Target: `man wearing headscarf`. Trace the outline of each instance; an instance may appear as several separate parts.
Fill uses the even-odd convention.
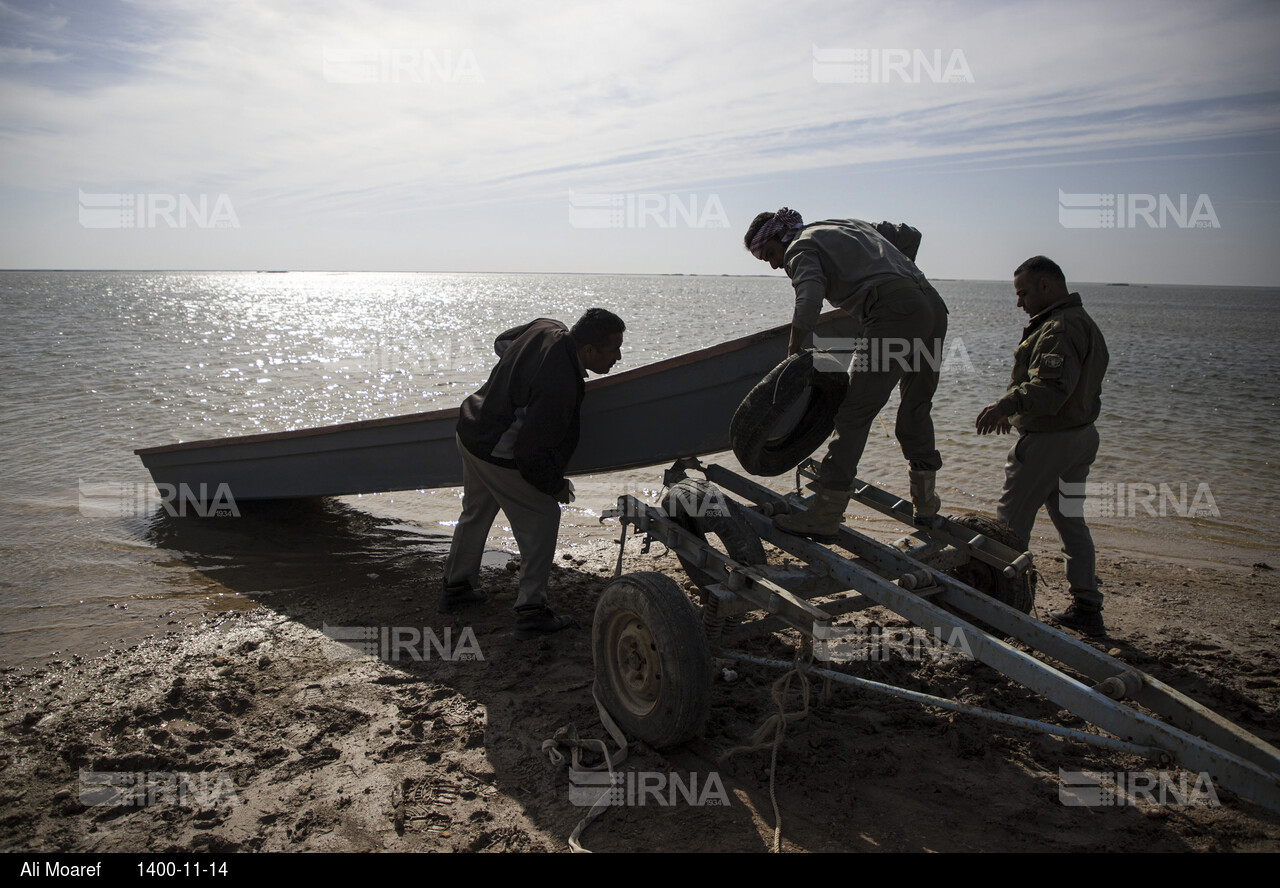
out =
[[[816,499],[803,514],[777,516],[773,523],[783,531],[823,542],[835,542],[871,425],[897,385],[902,396],[894,432],[909,466],[909,481],[916,523],[931,525],[941,504],[936,492],[936,473],[943,463],[936,448],[931,413],[947,326],[947,309],[942,299],[913,262],[869,223],[855,219],[829,220],[805,225],[799,213],[785,207],[774,213],[760,213],[750,226],[743,242],[757,259],[786,270],[796,294],[787,354],[796,355],[816,324],[824,300],[863,322],[865,339],[851,365],[851,385],[835,420],[835,435],[822,462]]]

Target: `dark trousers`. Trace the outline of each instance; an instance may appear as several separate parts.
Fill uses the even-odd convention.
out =
[[[865,316],[865,350],[859,347],[851,365],[849,390],[835,420],[835,433],[822,463],[820,484],[830,489],[846,490],[852,486],[872,423],[897,385],[901,398],[894,433],[912,469],[937,471],[943,463],[936,447],[931,413],[932,399],[937,387],[947,327],[947,310],[941,298],[927,282],[921,286],[898,289],[880,296],[869,296]]]
[[[1017,535],[1023,550],[1027,548],[1038,511],[1044,505],[1060,537],[1066,564],[1066,574],[1073,596],[1083,604],[1102,607],[1102,595],[1097,589],[1095,548],[1084,518],[1084,486],[1099,446],[1099,437],[1094,424],[1066,431],[1023,433],[1008,453],[1004,489],[997,508],[997,517],[1009,525]]]

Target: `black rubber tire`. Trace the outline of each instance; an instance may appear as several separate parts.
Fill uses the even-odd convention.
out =
[[[679,526],[705,541],[710,533],[718,538],[724,553],[731,559],[743,565],[762,565],[768,561],[761,540],[741,513],[743,507],[737,502],[724,496],[720,489],[710,482],[700,479],[686,478],[669,488],[661,503],[662,508]],[[701,589],[717,582],[716,578],[696,565],[689,557],[677,551],[677,556],[687,575]]]
[[[848,377],[842,373],[817,372],[814,367],[813,350],[807,350],[780,363],[751,390],[738,407],[731,422],[730,437],[734,454],[746,471],[754,475],[775,476],[787,472],[813,453],[832,434],[836,414],[848,390]],[[809,399],[802,414],[790,429],[774,430],[797,402],[805,398]]]
[[[995,568],[977,559],[971,559],[968,563],[953,569],[949,575],[982,593],[1027,614],[1034,608],[1036,577],[1034,569],[1029,569],[1016,579],[1011,579]],[[967,513],[950,520],[1014,549],[1019,549],[1020,542],[1010,527],[998,519],[973,513]],[[981,622],[974,622],[978,627],[1004,638],[1003,633]]]
[[[595,664],[596,690],[600,700],[629,738],[639,739],[655,749],[677,745],[701,733],[709,714],[712,672],[711,654],[694,607],[679,586],[667,576],[657,572],[635,572],[616,578],[605,587],[597,604],[592,629],[592,650]]]

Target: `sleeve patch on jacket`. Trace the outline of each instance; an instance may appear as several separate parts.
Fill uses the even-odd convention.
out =
[[[1054,378],[1061,374],[1064,362],[1062,356],[1054,354],[1049,354],[1043,356],[1039,362],[1039,375],[1048,378]]]

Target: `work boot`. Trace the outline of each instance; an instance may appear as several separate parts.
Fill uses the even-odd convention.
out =
[[[849,492],[818,487],[814,498],[805,513],[788,513],[774,516],[773,523],[775,527],[786,533],[810,539],[822,543],[835,543],[838,539],[838,529],[843,524],[844,512],[850,498]]]
[[[453,584],[442,581],[443,590],[437,609],[438,613],[447,614],[452,614],[487,601],[488,597],[486,592],[473,588],[468,580]]]
[[[544,605],[516,609],[516,620],[515,637],[521,641],[555,633],[575,625],[573,617],[566,615],[557,615]]]
[[[1050,612],[1049,617],[1052,621],[1064,627],[1076,630],[1090,637],[1098,637],[1105,636],[1106,632],[1100,608],[1095,606],[1085,604],[1079,601],[1075,601],[1064,610]]]
[[[915,524],[921,526],[932,526],[940,508],[940,499],[935,491],[936,472],[932,470],[909,470],[909,478],[910,494],[913,504]]]

